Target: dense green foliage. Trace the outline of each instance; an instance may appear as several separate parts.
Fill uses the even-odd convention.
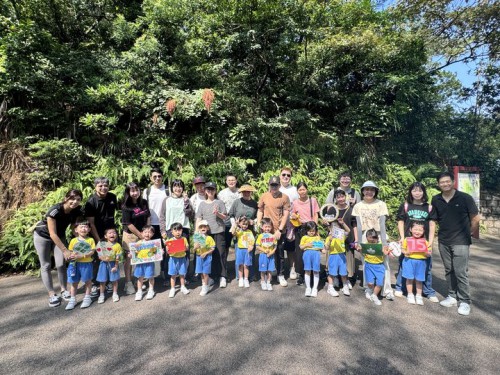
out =
[[[368,177],[380,183],[382,196],[394,212],[408,185],[417,178],[432,184],[435,171],[457,164],[481,166],[483,184],[494,189],[500,183],[498,109],[498,4],[492,1],[467,2],[402,0],[385,9],[370,1],[258,0],[132,0],[49,0],[0,1],[0,127],[5,141],[15,140],[25,146],[36,167],[30,178],[41,182],[46,189],[55,190],[47,199],[18,212],[5,228],[0,244],[3,260],[13,268],[33,268],[36,264],[28,229],[69,187],[81,187],[89,196],[94,176],[107,175],[120,196],[125,182],[136,179],[146,186],[151,162],[159,163],[169,178],[179,177],[187,182],[200,172],[222,184],[226,171],[235,171],[242,181],[251,181],[263,192],[266,179],[283,165],[291,165],[296,172],[293,181],[306,180],[321,202],[336,181],[339,170],[352,169],[358,186]],[[457,61],[476,61],[480,74],[477,84],[467,91],[442,68]],[[457,109],[453,103],[475,99],[474,104]]]

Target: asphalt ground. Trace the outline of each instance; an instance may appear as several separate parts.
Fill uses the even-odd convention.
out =
[[[134,296],[123,296],[116,304],[109,299],[99,306],[96,301],[87,309],[64,310],[65,303],[56,308],[49,308],[47,294],[39,278],[24,276],[8,277],[0,280],[0,374],[104,374],[108,373],[159,374],[454,374],[500,374],[500,306],[499,289],[500,239],[488,237],[477,241],[472,245],[469,274],[473,301],[471,315],[466,317],[458,315],[455,307],[445,308],[425,300],[425,306],[409,305],[403,297],[392,302],[384,300],[379,308],[364,297],[363,289],[356,285],[350,297],[333,298],[322,289],[317,298],[305,298],[304,288],[291,283],[285,288],[275,285],[272,292],[261,291],[259,282],[253,282],[249,289],[239,288],[234,279],[225,290],[216,288],[206,297],[199,296],[200,285],[190,285],[191,294],[185,296],[178,292],[174,299],[168,299],[168,290],[158,283],[157,294],[153,300],[134,301]],[[433,285],[441,299],[447,294],[441,258],[435,248],[433,276]],[[393,260],[392,265],[393,284],[396,264]]]

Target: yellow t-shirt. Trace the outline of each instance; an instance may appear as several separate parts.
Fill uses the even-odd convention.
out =
[[[247,230],[243,231],[239,229],[236,233],[237,243],[238,248],[243,249],[247,249],[255,244],[255,238],[251,230]]]
[[[199,248],[196,250],[196,254],[199,255],[203,254],[214,249],[216,245],[214,239],[210,236],[207,235],[205,238],[205,244],[204,246]]]
[[[416,259],[425,260],[427,257],[427,252],[413,252],[408,255],[406,255],[406,257],[412,259]],[[405,250],[408,248],[407,241],[408,238],[405,238],[403,241],[402,245],[402,249]],[[428,241],[425,241],[426,246],[426,250],[429,246],[429,245]]]
[[[322,241],[320,237],[321,236],[308,236],[306,235],[302,237],[300,244],[300,246],[302,246],[310,242]],[[320,251],[324,248],[304,248],[303,251],[309,250],[313,250]]]
[[[378,255],[364,254],[363,253],[365,262],[373,264],[379,264],[383,263],[384,260],[384,256],[382,255]]]
[[[273,235],[269,233],[262,233],[257,236],[256,246],[262,247],[261,248],[264,253],[268,253],[272,252],[275,248],[277,244],[277,241]]]
[[[184,251],[185,252],[180,252],[172,254],[169,254],[170,257],[179,258],[185,257],[186,256],[186,252]],[[186,238],[184,237],[182,237],[184,241],[184,245],[186,250],[190,249],[189,248],[189,244]],[[175,240],[175,238],[169,238],[168,240],[167,238],[167,243],[170,240]]]
[[[95,240],[91,237],[87,237],[84,241],[77,238],[73,238],[70,242],[68,249],[69,251],[74,252],[81,254],[87,253],[95,249]],[[76,262],[80,262],[85,263],[92,262],[92,256],[86,256],[80,259],[76,259]]]
[[[329,254],[340,254],[345,253],[346,249],[345,248],[345,241],[346,237],[342,238],[333,238],[329,237],[327,237],[327,244],[330,239],[331,239],[331,241],[329,247]]]

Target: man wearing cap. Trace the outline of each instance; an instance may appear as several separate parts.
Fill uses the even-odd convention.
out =
[[[196,192],[191,196],[190,201],[195,213],[197,211],[199,206],[200,202],[205,200],[206,199],[205,190],[205,178],[202,176],[196,176],[193,181],[193,185],[195,186]]]
[[[286,225],[290,212],[290,198],[279,190],[280,184],[280,179],[276,176],[272,176],[269,181],[269,191],[263,194],[260,198],[258,204],[257,223],[260,225],[262,218],[266,217],[270,218],[273,224],[274,236],[278,242],[277,249],[275,256],[278,275],[278,280],[281,286],[286,287],[288,284],[284,276],[284,243],[286,239]]]
[[[228,173],[226,177],[226,183],[227,187],[218,193],[218,198],[224,202],[226,208],[226,212],[229,212],[234,202],[241,197],[241,195],[237,187],[237,177],[232,173]],[[225,221],[225,235],[226,245],[228,248],[231,246],[233,237],[230,231],[231,227],[231,221],[229,215]]]
[[[339,187],[331,190],[327,196],[326,203],[334,204],[335,196],[335,191],[340,189],[344,191],[346,195],[349,199],[348,203],[352,206],[361,201],[361,198],[359,193],[351,187],[352,176],[351,176],[350,172],[344,171],[346,172],[342,172],[339,178]]]

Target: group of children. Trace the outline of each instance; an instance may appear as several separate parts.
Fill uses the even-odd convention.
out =
[[[90,230],[88,222],[82,220],[76,223],[76,237],[71,240],[68,248],[71,252],[68,274],[68,281],[71,285],[71,297],[65,310],[74,310],[76,303],[76,294],[79,282],[85,283],[85,294],[80,308],[85,308],[91,305],[92,254],[97,250],[100,261],[97,280],[100,284],[100,295],[97,303],[105,303],[105,284],[111,282],[113,291],[112,302],[119,302],[118,282],[120,278],[119,263],[123,256],[123,249],[119,243],[116,229],[107,229],[104,236],[105,241],[97,243],[89,236]],[[352,287],[347,277],[346,252],[346,240],[350,228],[339,218],[332,225],[325,242],[320,237],[317,224],[312,221],[305,223],[305,233],[300,242],[300,248],[303,252],[305,292],[305,297],[317,297],[322,253],[327,253],[328,284],[327,293],[334,297],[340,296],[334,287],[334,277],[340,277],[342,281],[342,293],[349,297]],[[258,267],[261,279],[261,290],[273,291],[271,281],[272,273],[276,271],[274,255],[277,247],[277,240],[273,234],[273,224],[269,218],[263,218],[260,224],[261,232],[255,239],[247,218],[243,217],[238,219],[237,224],[232,230],[236,240],[236,266],[239,278],[238,286],[248,288],[250,271],[253,264],[253,250],[258,256]],[[402,251],[405,256],[402,265],[402,273],[406,281],[409,303],[423,305],[422,288],[426,270],[425,259],[430,256],[430,247],[424,236],[424,225],[419,222],[413,222],[410,229],[412,237],[402,240]],[[177,292],[175,286],[178,277],[180,282],[180,290],[185,296],[191,292],[186,286],[185,278],[188,267],[186,253],[189,249],[189,242],[182,234],[183,225],[175,222],[171,227],[172,238],[166,238],[165,249],[169,254],[168,272],[171,285],[169,297],[173,298]],[[195,273],[200,276],[202,283],[200,296],[208,295],[215,281],[210,278],[212,258],[212,254],[215,249],[215,241],[209,234],[209,224],[202,219],[193,238],[193,248],[196,252]],[[384,283],[384,255],[390,255],[392,251],[388,246],[383,246],[383,255],[363,254],[366,292],[366,297],[376,305],[381,305],[378,295]],[[137,279],[136,301],[141,301],[143,297],[143,286],[146,278],[149,282],[149,288],[145,298],[149,300],[154,299],[154,262],[135,264],[134,275]],[[136,254],[138,258],[150,256],[153,249],[147,248],[148,243],[154,236],[154,227],[147,225],[142,229],[142,239],[137,244],[145,243],[146,248],[142,247]],[[379,235],[373,228],[365,232],[366,243],[375,244],[379,243]],[[170,253],[168,244],[175,240],[180,240],[184,244],[175,252]],[[361,251],[362,247],[356,243],[356,250]],[[415,281],[416,295],[413,294],[413,285]],[[131,258],[133,254],[129,253],[125,255]]]

